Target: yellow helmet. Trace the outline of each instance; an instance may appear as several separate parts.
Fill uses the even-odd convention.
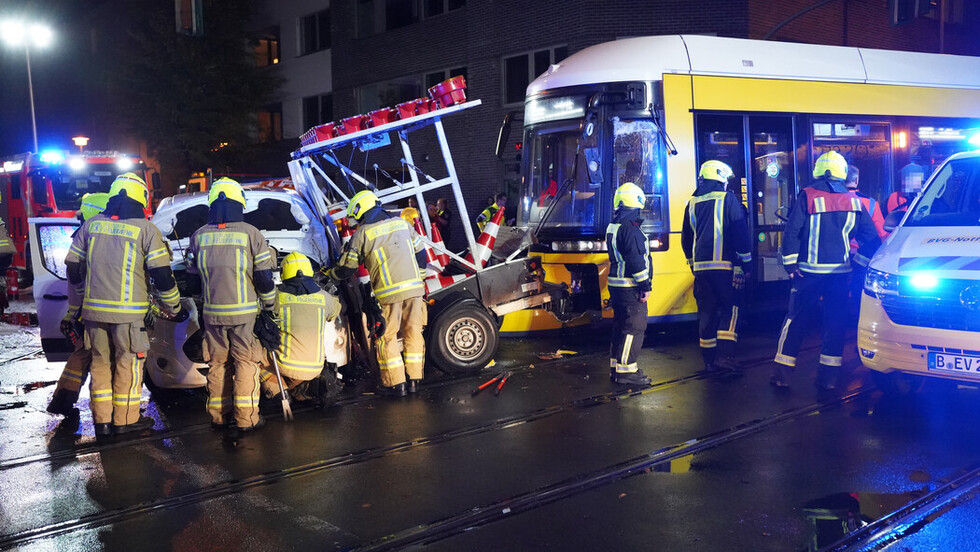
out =
[[[213,183],[209,191],[208,204],[209,206],[223,194],[225,198],[239,202],[244,208],[246,204],[243,190],[240,184],[231,178],[223,177]]]
[[[79,211],[82,222],[92,217],[103,212],[110,197],[108,193],[87,193],[82,198],[81,205]]]
[[[641,209],[645,204],[645,195],[642,189],[632,182],[627,182],[618,187],[614,194],[613,203],[614,209],[622,207]]]
[[[847,162],[844,157],[835,151],[828,151],[819,157],[814,166],[813,177],[818,178],[827,177],[839,180],[845,180],[847,175]]]
[[[362,190],[354,195],[350,200],[347,210],[347,216],[356,220],[360,220],[364,213],[380,203],[376,195],[371,190]]]
[[[283,259],[280,267],[282,280],[286,280],[298,276],[313,276],[313,269],[310,260],[304,254],[297,252],[292,252]]]
[[[407,222],[410,226],[414,226],[414,220],[420,217],[418,210],[413,207],[407,207],[402,209],[400,213],[400,217]]]
[[[125,196],[138,202],[145,208],[148,204],[148,191],[144,180],[134,173],[130,172],[126,172],[116,177],[112,184],[108,193],[109,197],[113,197],[123,192]]]
[[[699,178],[706,180],[713,180],[725,184],[735,175],[730,166],[723,162],[716,160],[708,160],[702,164],[699,173]]]

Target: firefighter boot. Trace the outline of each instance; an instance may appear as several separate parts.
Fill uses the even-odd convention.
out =
[[[422,380],[417,379],[413,379],[409,378],[407,382],[406,390],[408,394],[414,394],[418,392],[419,382]]]
[[[112,436],[113,432],[113,425],[110,423],[94,423],[94,432],[97,439],[107,438]]]
[[[379,387],[377,391],[379,395],[391,397],[404,397],[408,395],[405,382],[389,387]]]
[[[713,364],[715,371],[722,372],[731,372],[740,373],[744,372],[744,368],[735,360],[734,349],[734,341],[720,340],[719,346],[718,355]]]
[[[78,391],[73,392],[63,389],[55,391],[51,401],[47,407],[47,412],[64,416],[67,416],[75,410],[74,405],[78,398]]]
[[[790,386],[788,374],[792,371],[792,367],[773,362],[772,367],[772,375],[770,379],[770,384],[777,389],[788,389]]]
[[[133,432],[137,432],[152,428],[155,422],[156,421],[152,418],[141,415],[137,421],[133,423],[119,426],[113,425],[114,433],[119,435]]]
[[[618,372],[613,376],[614,383],[621,385],[630,385],[643,386],[651,384],[651,379],[643,373],[643,371],[638,369],[634,372]]]
[[[820,390],[824,390],[828,391],[836,389],[837,385],[838,367],[834,366],[830,366],[823,364],[818,364],[817,375],[815,382],[815,386]]]

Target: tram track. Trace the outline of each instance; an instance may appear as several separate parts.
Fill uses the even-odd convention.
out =
[[[697,381],[713,379],[715,375],[701,371],[658,382],[646,387],[613,391],[540,408],[531,412],[498,418],[489,422],[450,430],[437,434],[342,454],[326,459],[231,481],[226,481],[179,495],[103,512],[96,513],[15,533],[0,536],[0,549],[7,549],[40,539],[108,525],[151,513],[189,506],[213,499],[246,491],[253,488],[408,451],[421,447],[430,446],[544,419],[560,413],[583,409],[646,394]],[[82,452],[77,449],[66,451],[65,456],[71,457],[131,446],[190,433],[209,430],[209,424],[200,424],[180,431],[162,432],[156,435],[93,447]],[[6,469],[30,463],[56,459],[53,455],[40,455],[8,461],[0,467]],[[560,359],[548,362],[549,366],[607,354],[603,352]],[[486,376],[482,375],[439,382],[429,387],[460,383]],[[748,360],[743,364],[748,368],[770,362],[770,356]],[[345,405],[376,399],[372,394],[348,400]],[[520,371],[532,370],[529,364]],[[689,446],[695,441],[688,441],[684,446]],[[811,408],[808,413],[820,408]],[[681,455],[694,453],[692,450]],[[516,367],[509,370],[517,372]]]
[[[27,352],[16,356],[9,359],[4,359],[0,360],[0,368],[4,368],[8,365],[18,361],[26,359],[37,355],[42,353],[44,351],[40,348],[36,348],[31,350]]]

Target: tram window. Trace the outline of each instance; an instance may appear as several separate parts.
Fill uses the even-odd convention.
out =
[[[521,205],[521,220],[535,227],[547,215],[544,226],[556,228],[572,228],[584,232],[597,230],[598,187],[590,182],[583,158],[576,163],[577,146],[581,135],[578,125],[570,126],[566,125],[558,128],[542,130],[534,135],[530,142],[529,157],[531,161],[529,191]]]
[[[614,119],[613,129],[614,133],[614,169],[615,186],[631,181],[640,186],[646,194],[647,200],[641,215],[644,220],[642,230],[648,234],[664,232],[667,227],[666,197],[667,193],[664,183],[665,166],[664,151],[660,136],[654,123],[648,120],[627,120],[623,121]]]
[[[859,169],[859,191],[881,203],[885,201],[892,188],[893,176],[892,171],[891,124],[884,122],[858,122],[816,121],[812,124],[813,136],[812,158],[809,165],[811,169],[817,158],[828,151],[837,151],[851,164]]]

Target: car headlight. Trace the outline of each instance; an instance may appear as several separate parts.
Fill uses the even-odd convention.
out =
[[[880,299],[884,296],[897,296],[899,293],[899,279],[897,275],[869,268],[866,275],[864,285],[864,292],[872,297]]]

